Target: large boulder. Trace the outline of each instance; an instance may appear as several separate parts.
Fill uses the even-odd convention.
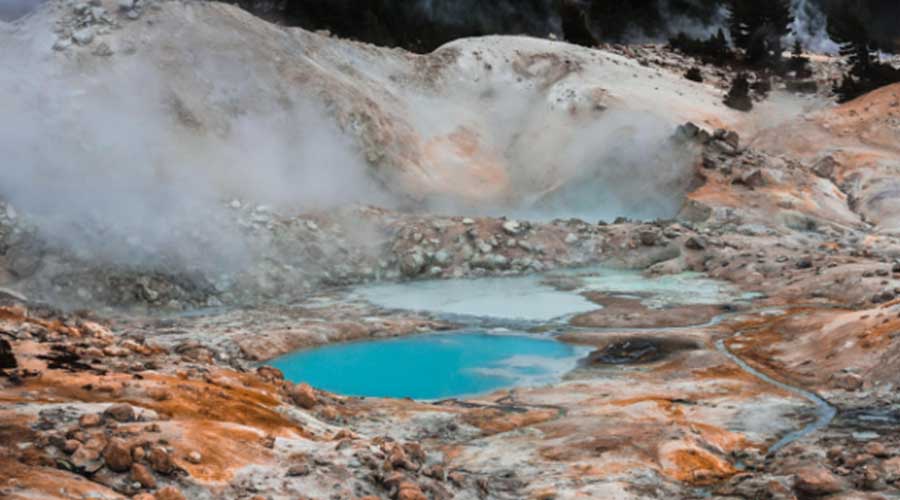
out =
[[[306,409],[310,409],[314,407],[318,404],[318,398],[313,388],[308,383],[301,383],[293,386],[290,390],[291,397],[296,404],[301,407]]]
[[[838,493],[844,490],[845,486],[842,480],[836,476],[823,466],[817,466],[806,467],[796,472],[795,476],[794,489],[799,495],[809,497],[820,497]]]

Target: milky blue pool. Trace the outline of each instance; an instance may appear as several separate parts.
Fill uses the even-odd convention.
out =
[[[492,334],[482,331],[433,334],[384,340],[333,345],[286,355],[268,363],[282,370],[289,380],[308,383],[315,387],[345,395],[423,399],[427,400],[477,394],[512,386],[550,384],[575,366],[578,359],[587,353],[587,348],[568,345],[549,338],[524,335]]]

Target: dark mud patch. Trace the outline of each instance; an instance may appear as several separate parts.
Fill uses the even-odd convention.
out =
[[[697,341],[686,339],[678,339],[646,337],[635,337],[631,338],[613,340],[605,346],[594,351],[582,361],[582,366],[626,365],[647,364],[667,359],[677,353],[699,349],[703,347]]]
[[[658,328],[681,327],[702,325],[710,322],[717,316],[732,309],[730,305],[709,305],[705,304],[691,305],[676,305],[660,308],[652,308],[643,304],[641,297],[626,297],[593,292],[589,292],[582,295],[589,300],[603,306],[602,309],[578,315],[572,318],[569,323],[574,326],[592,328]]]
[[[14,369],[18,367],[18,364],[10,344],[7,340],[0,338],[0,373],[8,369]]]
[[[66,349],[66,346],[58,345],[51,346],[51,352],[44,355],[38,355],[37,358],[47,362],[47,368],[52,369],[64,370],[72,372],[91,371],[102,375],[106,373],[106,370],[98,369],[83,361],[79,355]]]
[[[890,430],[893,432],[900,428],[900,408],[896,407],[869,407],[863,408],[841,409],[831,424],[835,427],[857,430]]]

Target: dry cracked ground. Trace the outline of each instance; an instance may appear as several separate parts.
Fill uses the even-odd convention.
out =
[[[221,201],[215,213],[250,241],[266,241],[252,261],[222,273],[182,267],[177,259],[150,266],[94,258],[49,235],[45,217],[11,201],[0,206],[0,486],[2,498],[267,499],[575,499],[579,498],[900,499],[900,147],[900,86],[886,87],[840,107],[809,96],[797,106],[772,98],[745,116],[719,105],[724,78],[708,67],[706,85],[681,79],[682,57],[652,46],[590,50],[542,40],[497,37],[463,40],[423,57],[271,26],[232,7],[198,2],[138,2],[50,2],[35,14],[0,31],[1,40],[36,51],[44,61],[103,81],[105,66],[127,72],[134,60],[144,60],[166,75],[165,109],[181,137],[203,136],[191,148],[216,147],[217,131],[249,110],[292,103],[291,85],[311,88],[365,152],[381,182],[407,196],[391,209],[349,203],[338,209],[290,212],[237,195]],[[654,307],[629,294],[584,293],[598,308],[552,326],[560,341],[589,347],[592,352],[558,382],[436,402],[343,396],[291,381],[264,362],[295,350],[335,343],[451,330],[460,326],[447,316],[379,307],[350,292],[353,286],[378,281],[442,280],[549,273],[548,283],[561,290],[576,288],[572,276],[552,271],[600,265],[631,269],[653,278],[691,271],[728,283],[751,299]],[[673,216],[647,222],[488,216],[476,213],[448,216],[408,208],[435,193],[477,201],[506,199],[525,187],[544,196],[572,179],[516,178],[496,144],[514,156],[530,156],[529,141],[622,109],[655,112],[674,123],[668,141],[688,156],[686,179],[670,178],[662,188],[682,190]],[[550,116],[520,131],[525,139],[496,138],[476,107],[462,108],[492,79],[543,103],[526,112]],[[257,77],[255,93],[222,97],[203,77],[218,74],[203,54],[232,51]],[[460,109],[440,127],[417,111],[443,99]],[[217,240],[190,230],[191,242],[212,253]],[[815,60],[818,77],[833,77],[837,61]],[[659,186],[632,197],[657,197]],[[266,46],[263,56],[239,46]]]

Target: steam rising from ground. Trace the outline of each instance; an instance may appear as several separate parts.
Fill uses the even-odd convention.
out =
[[[77,71],[63,62],[62,55],[47,52],[48,34],[40,33],[0,47],[0,67],[18,69],[0,72],[0,153],[5,161],[0,172],[0,196],[35,218],[46,239],[89,256],[120,263],[184,261],[208,266],[239,265],[256,243],[242,238],[233,213],[223,205],[235,197],[292,210],[327,208],[353,202],[387,204],[387,197],[366,173],[366,168],[352,141],[341,133],[320,107],[310,101],[298,100],[282,110],[253,114],[239,114],[213,131],[199,131],[177,119],[180,106],[157,71],[135,57],[111,66],[82,64]]]
[[[620,216],[638,219],[674,217],[680,207],[692,179],[694,152],[671,139],[677,125],[649,112],[615,109],[570,111],[567,105],[557,106],[551,103],[559,96],[552,91],[549,96],[535,89],[509,87],[486,89],[476,107],[480,112],[474,117],[469,110],[453,104],[478,99],[462,95],[446,96],[444,101],[432,99],[414,100],[416,113],[412,121],[428,138],[452,136],[474,129],[481,150],[479,154],[459,158],[459,175],[481,175],[493,179],[495,184],[508,186],[506,191],[497,193],[493,199],[473,203],[451,198],[429,200],[432,209],[448,213],[506,215],[539,220],[570,217],[611,221]],[[471,180],[451,177],[451,184],[471,184]],[[557,93],[566,94],[562,86]],[[499,170],[503,175],[490,175]]]
[[[270,243],[264,238],[249,238],[227,203],[235,198],[273,206],[286,213],[330,209],[355,203],[394,207],[409,193],[391,191],[372,177],[373,168],[360,155],[356,140],[341,132],[324,107],[292,88],[282,102],[259,102],[254,82],[244,79],[244,68],[227,67],[227,59],[197,61],[203,87],[175,90],[176,84],[138,55],[116,54],[114,65],[103,57],[49,51],[54,35],[29,25],[4,38],[12,43],[0,43],[0,66],[18,70],[0,72],[0,153],[5,162],[0,171],[0,196],[31,216],[48,242],[104,263],[197,270],[204,272],[241,268]],[[491,151],[505,173],[506,190],[502,198],[472,206],[457,198],[430,200],[432,208],[458,213],[514,214],[536,218],[579,216],[594,220],[624,216],[640,218],[667,217],[676,213],[690,176],[690,154],[669,140],[675,126],[648,114],[602,111],[574,117],[565,109],[547,110],[552,96],[505,86],[488,97],[484,107],[474,106],[482,147]],[[472,116],[452,116],[453,96],[436,96],[435,106],[410,106],[412,122],[423,136],[451,133]],[[254,102],[254,112],[237,105],[229,114],[197,120],[180,96],[186,92],[225,111],[235,103]],[[389,172],[394,165],[379,165]]]
[[[794,22],[792,26],[791,42],[795,39],[799,39],[801,43],[807,50],[818,53],[837,54],[839,47],[829,36],[827,32],[827,17],[818,5],[810,0],[792,0],[792,9],[794,17]]]

